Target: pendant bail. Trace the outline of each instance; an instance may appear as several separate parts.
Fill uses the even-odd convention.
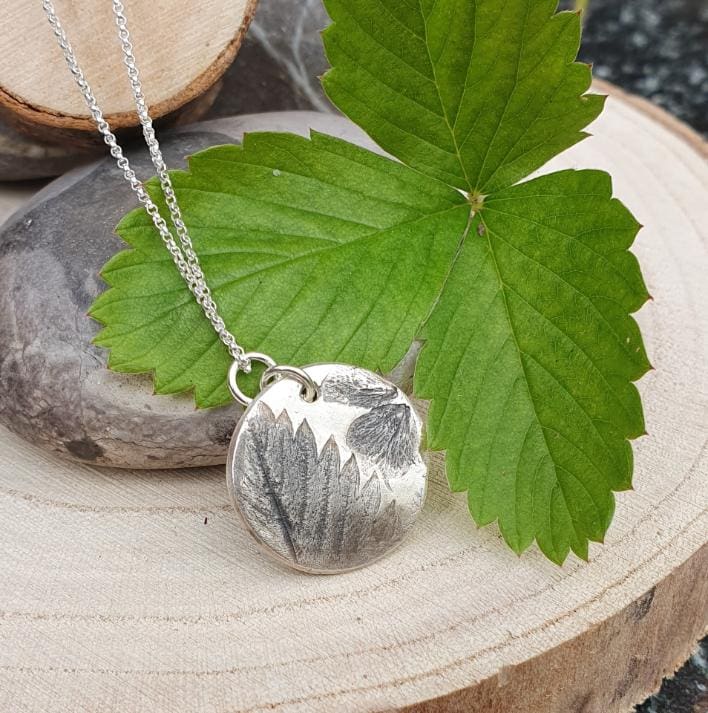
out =
[[[319,386],[307,372],[297,367],[286,365],[279,365],[268,355],[257,352],[243,353],[239,359],[235,359],[228,372],[228,387],[233,397],[240,405],[247,407],[254,399],[245,394],[239,386],[237,380],[240,372],[251,373],[251,362],[258,362],[264,364],[266,368],[261,377],[259,389],[263,390],[275,381],[286,379],[295,380],[301,387],[301,396],[307,403],[313,403],[319,396]]]
[[[254,400],[244,393],[239,386],[237,380],[239,372],[250,373],[250,366],[253,361],[264,364],[267,370],[276,367],[276,362],[269,356],[265,354],[256,352],[248,352],[243,354],[240,360],[234,360],[228,372],[227,384],[232,395],[236,402],[245,407],[246,407]]]

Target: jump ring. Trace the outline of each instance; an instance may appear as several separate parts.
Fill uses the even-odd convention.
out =
[[[229,370],[227,383],[230,391],[234,399],[242,406],[246,407],[254,400],[245,395],[238,385],[237,380],[239,371],[250,372],[250,363],[254,361],[264,364],[267,368],[265,374],[269,370],[275,368],[276,364],[274,360],[266,354],[254,352],[249,352],[242,355],[241,359],[233,361]],[[248,363],[248,367],[243,365]]]
[[[301,369],[296,367],[284,365],[274,365],[268,367],[261,376],[261,388],[266,388],[273,380],[284,379],[290,379],[295,381],[302,386],[301,394],[304,400],[311,403],[315,401],[319,395],[319,387],[308,373]]]

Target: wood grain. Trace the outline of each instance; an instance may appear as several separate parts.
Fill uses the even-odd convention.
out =
[[[411,538],[392,556],[364,570],[334,577],[313,577],[285,571],[262,556],[230,510],[222,469],[157,472],[102,470],[56,460],[4,431],[0,436],[0,711],[117,711],[284,712],[381,711],[495,713],[626,713],[687,657],[708,622],[708,495],[706,485],[708,470],[708,170],[699,138],[618,95],[593,128],[595,135],[547,167],[599,167],[614,174],[615,191],[645,226],[636,245],[653,299],[638,315],[655,369],[641,381],[649,435],[636,444],[635,492],[619,494],[616,516],[604,546],[593,546],[589,564],[572,560],[559,569],[534,550],[518,558],[504,546],[495,527],[477,530],[469,520],[464,495],[450,495],[440,459],[435,462],[426,509]]]
[[[156,120],[186,111],[193,121],[206,111],[216,96],[209,92],[233,61],[254,13],[257,0],[202,0],[197,4],[182,0],[126,0],[125,7],[145,94],[150,100],[151,115]],[[95,126],[67,68],[39,2],[7,3],[0,26],[0,111],[5,119],[25,132],[46,141],[71,141],[78,145],[95,140]],[[122,57],[110,3],[91,3],[81,0],[56,0],[55,7],[80,64],[108,121],[115,130],[139,126],[127,76],[123,70]]]

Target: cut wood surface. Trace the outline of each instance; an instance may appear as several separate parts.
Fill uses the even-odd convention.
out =
[[[548,167],[599,167],[613,173],[616,192],[645,226],[635,244],[653,299],[638,315],[655,369],[639,383],[646,407],[648,435],[636,443],[635,491],[617,495],[617,514],[604,545],[592,546],[589,564],[572,559],[559,569],[533,550],[518,558],[503,543],[494,526],[478,530],[469,519],[464,495],[448,492],[441,458],[434,458],[429,495],[422,519],[410,538],[395,554],[368,568],[345,575],[318,578],[287,571],[263,557],[229,506],[222,468],[161,472],[103,470],[61,461],[5,432],[0,432],[0,710],[4,712],[157,711],[330,713],[392,710],[473,713],[627,713],[687,658],[707,624],[708,572],[708,170],[703,142],[660,111],[617,93],[593,128],[594,135]]]
[[[192,121],[205,112],[215,97],[207,93],[231,64],[254,12],[257,0],[202,0],[198,3],[181,0],[126,0],[125,7],[145,94],[149,98],[151,114],[156,119],[187,111]],[[96,140],[94,123],[68,69],[39,2],[6,3],[0,25],[0,111],[5,119],[26,132],[45,140],[67,140],[79,144]],[[56,11],[106,118],[115,130],[138,125],[129,83],[122,62],[122,56],[110,2],[88,3],[84,0],[55,0]],[[194,104],[206,95],[202,109]]]

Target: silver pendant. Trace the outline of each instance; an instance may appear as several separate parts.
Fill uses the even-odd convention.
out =
[[[227,465],[227,479],[234,506],[257,541],[280,562],[310,573],[333,573],[356,569],[375,561],[397,546],[409,531],[422,506],[426,487],[426,467],[420,452],[422,425],[409,400],[399,388],[367,370],[341,364],[320,364],[300,370],[270,365],[267,381],[276,377],[248,406],[233,435]]]

